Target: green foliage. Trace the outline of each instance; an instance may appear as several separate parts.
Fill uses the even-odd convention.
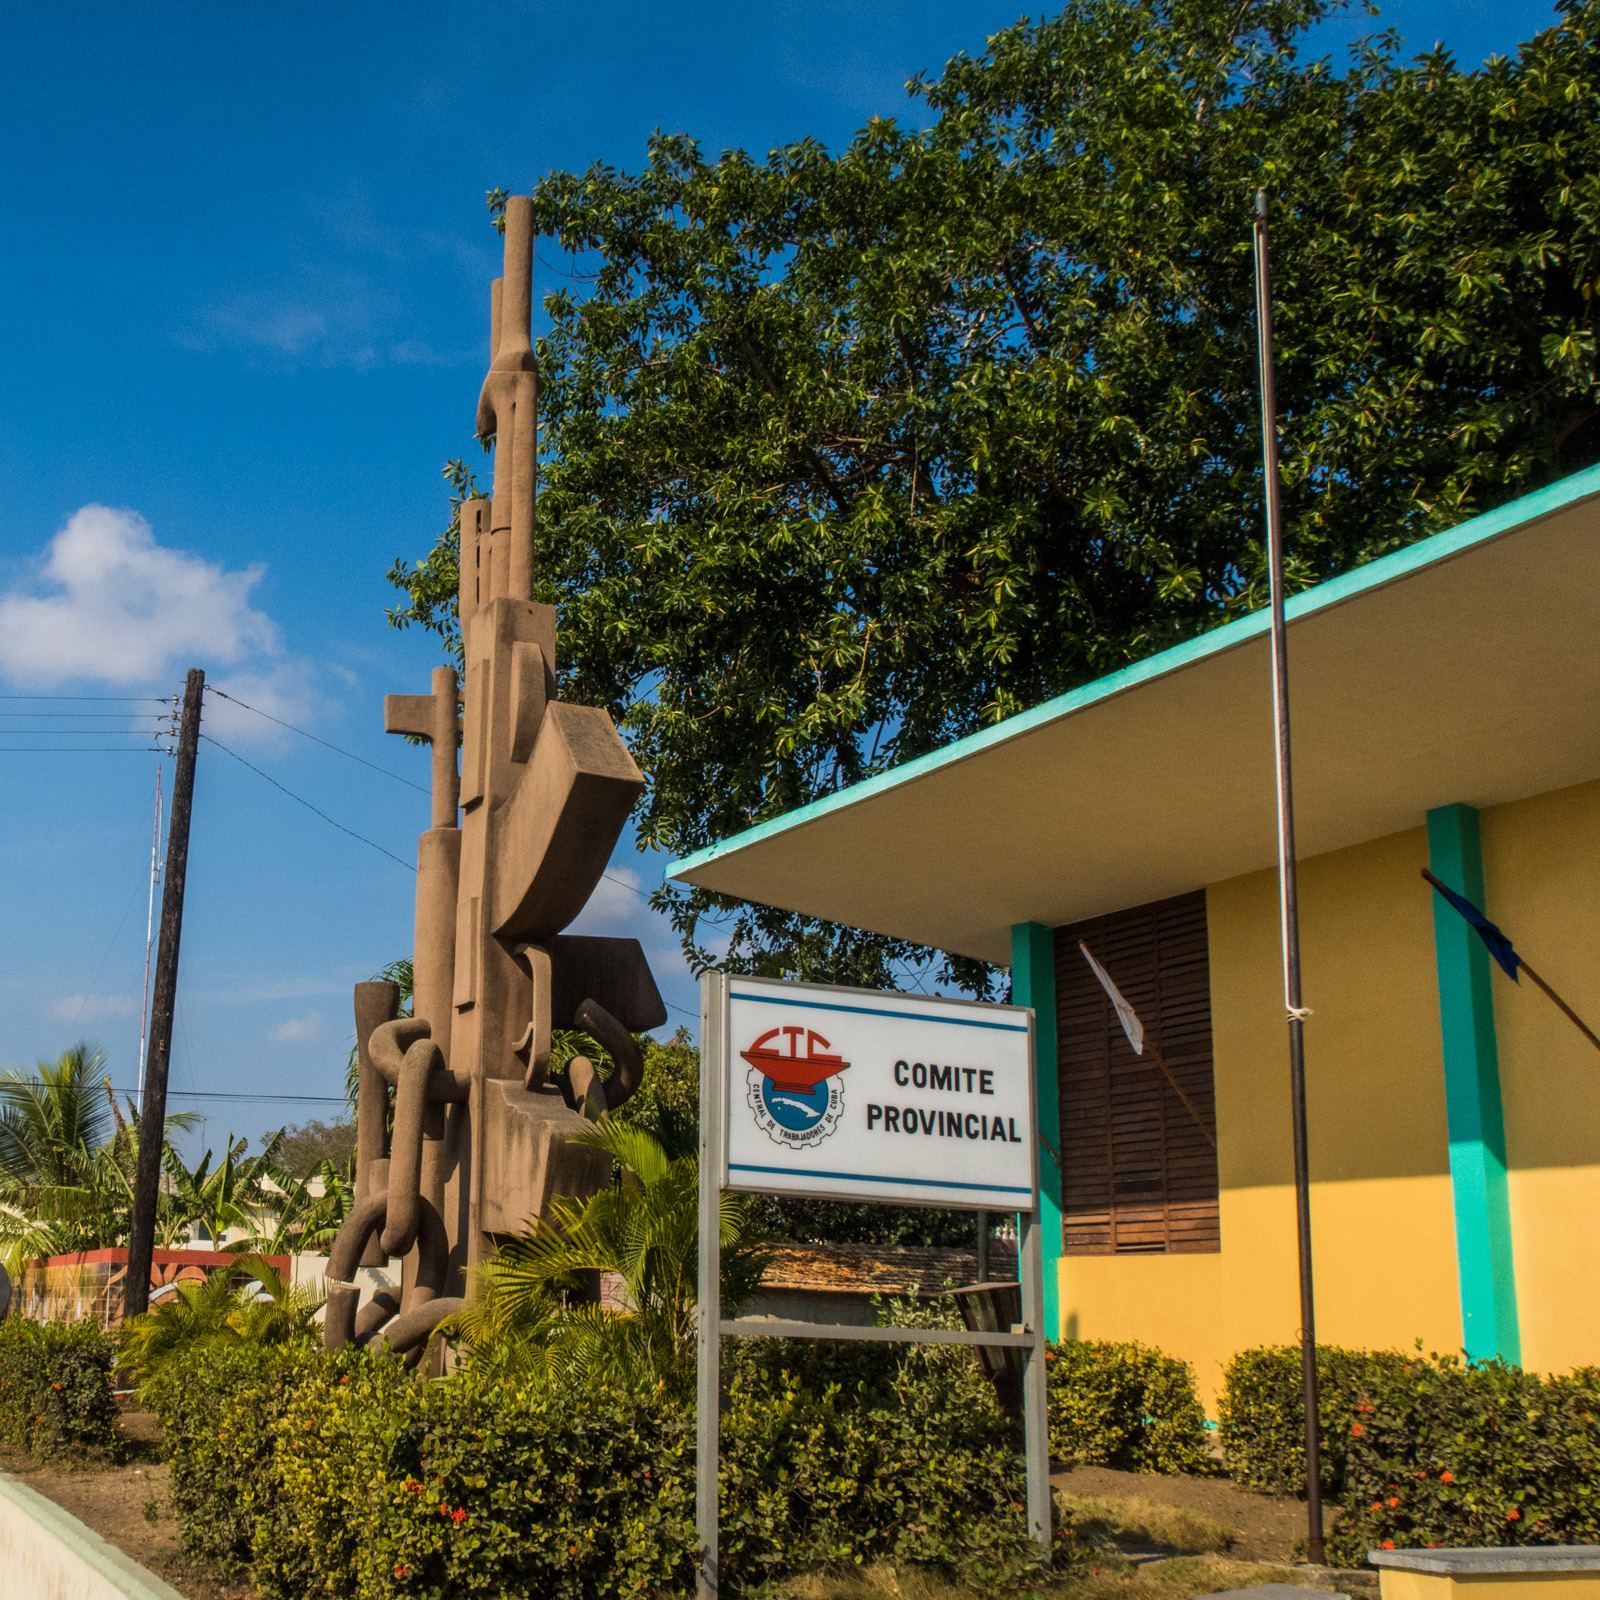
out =
[[[643,1039],[644,1077],[636,1094],[616,1113],[619,1120],[640,1126],[655,1136],[671,1156],[685,1155],[698,1150],[700,1055],[686,1027],[680,1026],[666,1043],[647,1037]],[[585,1053],[600,1066],[598,1047],[584,1035]]]
[[[408,1377],[397,1363],[355,1352],[254,1352],[210,1350],[157,1387],[172,1463],[171,1492],[187,1549],[249,1567],[266,1600],[525,1594],[591,1598],[685,1591],[692,1585],[694,1432],[691,1410],[663,1396],[595,1395],[506,1374],[471,1371],[431,1384]],[[1022,1462],[1004,1445],[1004,1423],[972,1365],[937,1353],[900,1362],[877,1388],[854,1394],[798,1376],[759,1356],[731,1367],[723,1429],[723,1579],[730,1594],[769,1592],[775,1579],[817,1564],[888,1559],[943,1568],[979,1588],[1010,1587],[1026,1576],[1034,1555],[1024,1529]]]
[[[104,1051],[79,1042],[52,1061],[38,1061],[31,1077],[12,1072],[0,1075],[0,1255],[14,1278],[28,1259],[126,1244],[130,1222],[132,1183],[138,1155],[139,1118],[130,1101],[126,1117],[112,1096]],[[165,1193],[158,1198],[157,1239],[164,1244],[184,1227],[184,1217]],[[194,1113],[168,1115],[166,1128],[186,1131],[199,1123]]]
[[[150,1311],[125,1320],[122,1331],[122,1352],[118,1365],[146,1388],[169,1368],[190,1362],[199,1350],[234,1344],[264,1346],[313,1343],[318,1332],[312,1320],[322,1302],[302,1287],[295,1286],[276,1268],[262,1259],[241,1258],[234,1271],[216,1270],[200,1282],[182,1281]]]
[[[558,1197],[528,1231],[502,1243],[494,1259],[480,1269],[481,1294],[443,1327],[447,1336],[459,1335],[472,1361],[539,1375],[553,1383],[644,1394],[659,1391],[686,1397],[693,1386],[699,1231],[698,1155],[671,1157],[645,1128],[606,1117],[571,1141],[608,1151],[620,1170],[617,1183],[582,1202]],[[721,1196],[721,1293],[729,1314],[754,1292],[767,1258],[751,1237],[748,1202],[736,1194]],[[627,1309],[573,1302],[604,1272],[618,1276]]]
[[[356,1129],[354,1119],[328,1123],[315,1119],[283,1129],[278,1159],[284,1171],[296,1178],[317,1175],[325,1162],[342,1174],[353,1162],[356,1146]]]
[[[293,1397],[329,1360],[311,1346],[260,1347],[234,1344],[199,1348],[190,1360],[167,1367],[148,1388],[146,1399],[161,1417],[165,1450],[170,1466],[169,1495],[186,1551],[231,1569],[249,1564],[256,1524],[274,1511],[281,1499],[274,1453],[276,1427]]]
[[[1305,1494],[1304,1403],[1300,1348],[1296,1346],[1261,1347],[1236,1353],[1224,1370],[1224,1392],[1219,1405],[1220,1437],[1229,1474],[1239,1483],[1271,1494]],[[1405,1368],[1406,1358],[1394,1352],[1368,1352],[1318,1345],[1317,1356],[1322,1488],[1325,1494],[1336,1499],[1344,1494],[1352,1410],[1358,1399],[1385,1373]]]
[[[1207,1474],[1216,1471],[1193,1372],[1187,1363],[1136,1342],[1118,1343],[1083,1340],[1051,1345],[1048,1387],[1051,1457],[1078,1465],[1101,1465],[1134,1472]]]
[[[0,1325],[0,1440],[43,1460],[65,1456],[121,1461],[124,1447],[116,1426],[117,1410],[109,1379],[116,1352],[110,1337],[93,1321],[38,1323],[15,1315]]]
[[[1296,54],[1325,0],[1073,0],[1057,15],[1016,25],[912,88],[923,130],[876,118],[836,156],[814,141],[708,160],[688,137],[657,135],[640,171],[552,172],[533,191],[538,229],[586,270],[546,294],[541,366],[540,596],[561,607],[563,698],[608,707],[647,777],[639,842],[677,855],[707,845],[1222,623],[1265,600],[1249,214],[1257,185],[1273,192],[1273,261],[1290,583],[1296,588],[1336,574],[1594,461],[1599,445],[1593,293],[1600,278],[1600,0],[1561,0],[1559,26],[1473,72],[1437,53],[1405,65],[1380,38],[1344,73]],[[731,936],[727,969],[889,987],[942,958],[895,941],[693,891],[662,888],[694,965],[711,965],[708,919]],[[455,524],[421,567],[391,573],[409,602],[390,617],[454,636]],[[944,961],[944,973],[979,993],[994,979],[979,963]]]
[[[1418,1357],[1375,1363],[1366,1386],[1336,1420],[1348,1453],[1345,1511],[1330,1542],[1335,1561],[1358,1565],[1369,1548],[1600,1543],[1600,1368],[1546,1378],[1497,1362],[1467,1364],[1455,1357]]]

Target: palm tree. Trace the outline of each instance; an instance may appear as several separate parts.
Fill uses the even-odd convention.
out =
[[[177,1151],[169,1146],[163,1153],[163,1163],[171,1186],[175,1211],[183,1216],[186,1225],[199,1224],[207,1241],[220,1242],[230,1228],[254,1229],[256,1210],[263,1202],[263,1182],[271,1165],[272,1139],[259,1157],[247,1157],[248,1138],[235,1139],[230,1133],[225,1139],[223,1159],[213,1168],[214,1153],[208,1148],[192,1171]]]
[[[313,1342],[316,1334],[313,1318],[323,1302],[303,1287],[291,1285],[278,1270],[260,1258],[243,1258],[234,1269],[217,1269],[202,1281],[179,1281],[175,1293],[163,1299],[155,1309],[128,1319],[123,1326],[123,1350],[117,1366],[145,1385],[172,1362],[186,1359],[201,1349],[223,1344],[276,1345]]]
[[[273,1186],[263,1186],[258,1199],[252,1202],[249,1236],[225,1245],[228,1251],[270,1255],[326,1249],[332,1245],[353,1201],[353,1187],[330,1161],[324,1160],[315,1173],[297,1179],[275,1169],[268,1174]],[[322,1194],[313,1194],[311,1185],[321,1179]]]
[[[620,1181],[583,1203],[558,1198],[530,1230],[505,1243],[494,1261],[479,1269],[480,1296],[441,1327],[461,1341],[473,1362],[541,1375],[549,1380],[647,1392],[685,1393],[693,1381],[699,1208],[697,1155],[670,1158],[659,1141],[642,1128],[605,1117],[573,1140],[608,1151],[621,1168]],[[721,1201],[722,1296],[730,1307],[748,1298],[758,1284],[768,1259],[753,1235],[746,1199],[726,1194]],[[621,1281],[624,1309],[577,1300],[600,1274],[615,1274]]]
[[[111,1096],[105,1052],[80,1041],[52,1062],[40,1061],[29,1078],[12,1070],[0,1075],[0,1258],[14,1275],[28,1258],[100,1248],[126,1242],[131,1206],[132,1178],[137,1158],[138,1118],[124,1118]],[[168,1128],[186,1129],[197,1119],[180,1113],[167,1119]]]

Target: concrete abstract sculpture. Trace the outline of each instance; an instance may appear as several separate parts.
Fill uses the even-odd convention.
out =
[[[504,277],[492,285],[492,362],[478,406],[478,432],[495,438],[493,495],[461,505],[459,609],[466,673],[435,669],[430,694],[386,697],[386,730],[427,740],[432,746],[432,825],[419,839],[414,956],[414,1017],[398,1019],[398,986],[380,982],[355,986],[359,1083],[356,1200],[331,1252],[325,1346],[378,1342],[418,1360],[436,1324],[465,1302],[472,1268],[559,1195],[588,1196],[610,1180],[610,1157],[569,1140],[590,1119],[623,1103],[642,1082],[643,1064],[633,1034],[667,1018],[638,941],[563,934],[590,898],[644,781],[606,712],[555,699],[556,610],[533,600],[538,382],[531,337],[532,202],[512,196],[506,209]],[[581,1028],[602,1044],[618,1066],[608,1081],[582,1056],[554,1080],[548,1071],[553,1028]],[[356,1267],[404,1257],[400,1294],[378,1294],[357,1319]]]

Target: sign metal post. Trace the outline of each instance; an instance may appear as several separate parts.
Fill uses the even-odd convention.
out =
[[[702,976],[697,1371],[697,1600],[717,1600],[719,1593],[720,1344],[723,1337],[834,1339],[1021,1348],[1025,1353],[1023,1400],[1028,1527],[1048,1564],[1052,1539],[1042,1249],[1039,1229],[1037,1124],[1033,1103],[1033,1016],[1031,1010],[804,984],[778,983],[711,972]],[[722,1193],[733,1190],[1018,1211],[1022,1323],[1005,1332],[892,1328],[723,1317],[720,1296],[720,1214]],[[743,1104],[730,1073],[735,1042],[750,1068]],[[732,1038],[732,1001],[756,1020]],[[927,1045],[944,1045],[942,1062],[907,1059]],[[730,1161],[729,1122],[742,1116],[737,1161]],[[850,1060],[829,1041],[853,1030]],[[962,1036],[974,1043],[964,1050],[947,1045]],[[857,1075],[849,1091],[840,1086],[849,1071]]]

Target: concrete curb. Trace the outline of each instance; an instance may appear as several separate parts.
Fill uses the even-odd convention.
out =
[[[0,1474],[0,1600],[184,1600],[178,1591],[141,1566],[52,1501],[8,1474]]]

